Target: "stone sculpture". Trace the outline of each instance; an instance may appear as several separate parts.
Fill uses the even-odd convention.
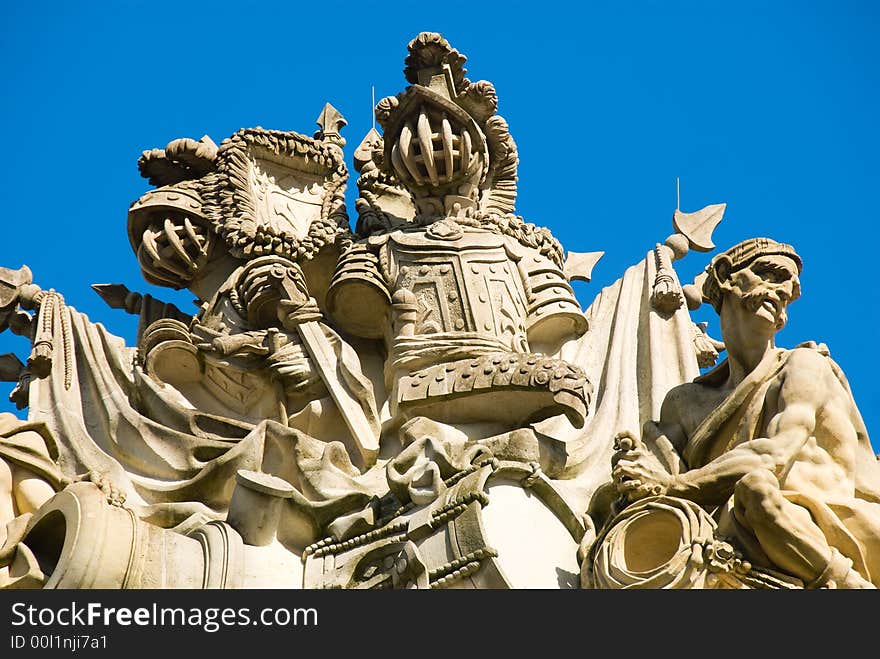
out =
[[[603,514],[609,517],[585,565],[585,579],[594,586],[611,587],[678,585],[732,587],[744,584],[785,587],[874,588],[880,581],[880,467],[843,373],[830,357],[826,347],[810,342],[789,350],[775,347],[774,334],[786,324],[788,304],[800,296],[801,259],[791,246],[763,238],[746,240],[713,259],[702,286],[702,295],[720,315],[722,335],[728,356],[717,368],[668,392],[658,423],[647,422],[641,440],[626,432],[618,436],[612,476],[622,500]],[[673,535],[684,517],[697,518],[702,528],[683,543]],[[640,534],[655,534],[655,543]]]
[[[793,587],[871,585],[880,534],[877,462],[839,369],[817,348],[773,349],[772,336],[794,296],[800,262],[792,249],[764,239],[743,244],[714,259],[699,287],[681,286],[673,264],[691,251],[713,250],[712,234],[725,205],[673,215],[674,232],[581,310],[571,280],[587,280],[602,253],[567,253],[549,231],[516,216],[517,150],[490,82],[467,80],[463,56],[437,33],[421,33],[409,44],[405,75],[410,85],[396,96],[380,100],[375,112],[383,133],[372,129],[353,153],[359,175],[354,232],[350,228],[343,194],[348,177],[341,131],[346,121],[329,103],[321,111],[315,136],[262,129],[243,129],[219,144],[204,136],[149,150],[139,159],[139,171],[156,187],[131,204],[127,234],[146,280],[189,290],[201,305],[195,315],[115,283],[93,286],[110,306],[139,318],[134,347],[66,305],[61,293],[35,285],[29,269],[0,269],[0,325],[31,340],[25,364],[10,354],[0,358],[0,376],[17,383],[11,398],[28,419],[0,416],[0,586],[7,588],[276,588]],[[798,409],[823,409],[815,428],[802,418],[743,427],[733,444],[800,442],[796,451],[778,448],[729,473],[719,467],[731,436],[725,424],[755,387],[773,390],[765,398]],[[712,339],[689,315],[705,298],[721,311],[724,343]],[[837,475],[837,491],[801,487],[811,468]],[[707,469],[720,484],[703,490],[686,479]],[[713,372],[700,376],[726,346],[731,356]],[[778,504],[780,519],[760,512]]]

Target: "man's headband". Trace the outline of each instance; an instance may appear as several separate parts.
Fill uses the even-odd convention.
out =
[[[719,255],[715,256],[706,268],[707,276],[702,287],[702,296],[704,300],[710,302],[717,312],[720,308],[721,302],[720,278],[716,269],[720,261],[725,260],[730,264],[727,276],[731,273],[739,270],[747,266],[757,258],[764,256],[778,255],[788,257],[794,261],[800,274],[803,266],[802,261],[792,245],[777,242],[769,238],[752,238],[741,242]]]

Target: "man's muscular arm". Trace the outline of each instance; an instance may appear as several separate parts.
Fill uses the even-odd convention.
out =
[[[841,414],[839,397],[835,394],[839,385],[824,357],[811,350],[796,350],[789,358],[776,397],[776,412],[767,425],[767,437],[756,438],[738,445],[702,467],[688,471],[671,479],[667,488],[669,494],[689,499],[702,504],[719,504],[731,495],[736,484],[743,476],[756,469],[768,469],[779,477],[788,472],[802,447],[817,430],[817,420],[822,419],[823,425],[829,420],[835,419],[833,431],[839,439],[848,442],[852,429],[839,418]]]
[[[634,500],[651,494],[666,493],[707,505],[720,504],[732,494],[734,486],[743,476],[756,469],[767,469],[779,476],[785,475],[810,437],[820,434],[836,446],[831,448],[839,459],[846,461],[857,440],[846,413],[846,404],[839,381],[834,376],[825,358],[811,350],[796,350],[790,358],[777,392],[773,394],[777,410],[767,426],[767,437],[756,438],[738,445],[704,466],[676,475],[669,474],[642,448],[617,456],[614,473],[619,491]],[[675,419],[676,409],[687,401],[679,400],[671,405],[664,404],[660,427],[679,448]]]

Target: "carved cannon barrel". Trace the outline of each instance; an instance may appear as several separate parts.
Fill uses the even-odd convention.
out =
[[[35,514],[22,541],[34,558],[46,579],[44,589],[235,588],[242,570],[236,569],[243,556],[243,545],[240,537],[229,525],[222,522],[212,522],[197,529],[187,536],[143,522],[130,510],[109,505],[100,489],[91,482],[74,483],[53,497]]]

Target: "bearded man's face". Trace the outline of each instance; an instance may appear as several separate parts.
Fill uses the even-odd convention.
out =
[[[784,326],[787,320],[786,306],[800,295],[800,285],[797,264],[790,258],[779,255],[771,255],[757,258],[746,267],[730,275],[731,292],[747,310],[770,323],[778,330]]]

